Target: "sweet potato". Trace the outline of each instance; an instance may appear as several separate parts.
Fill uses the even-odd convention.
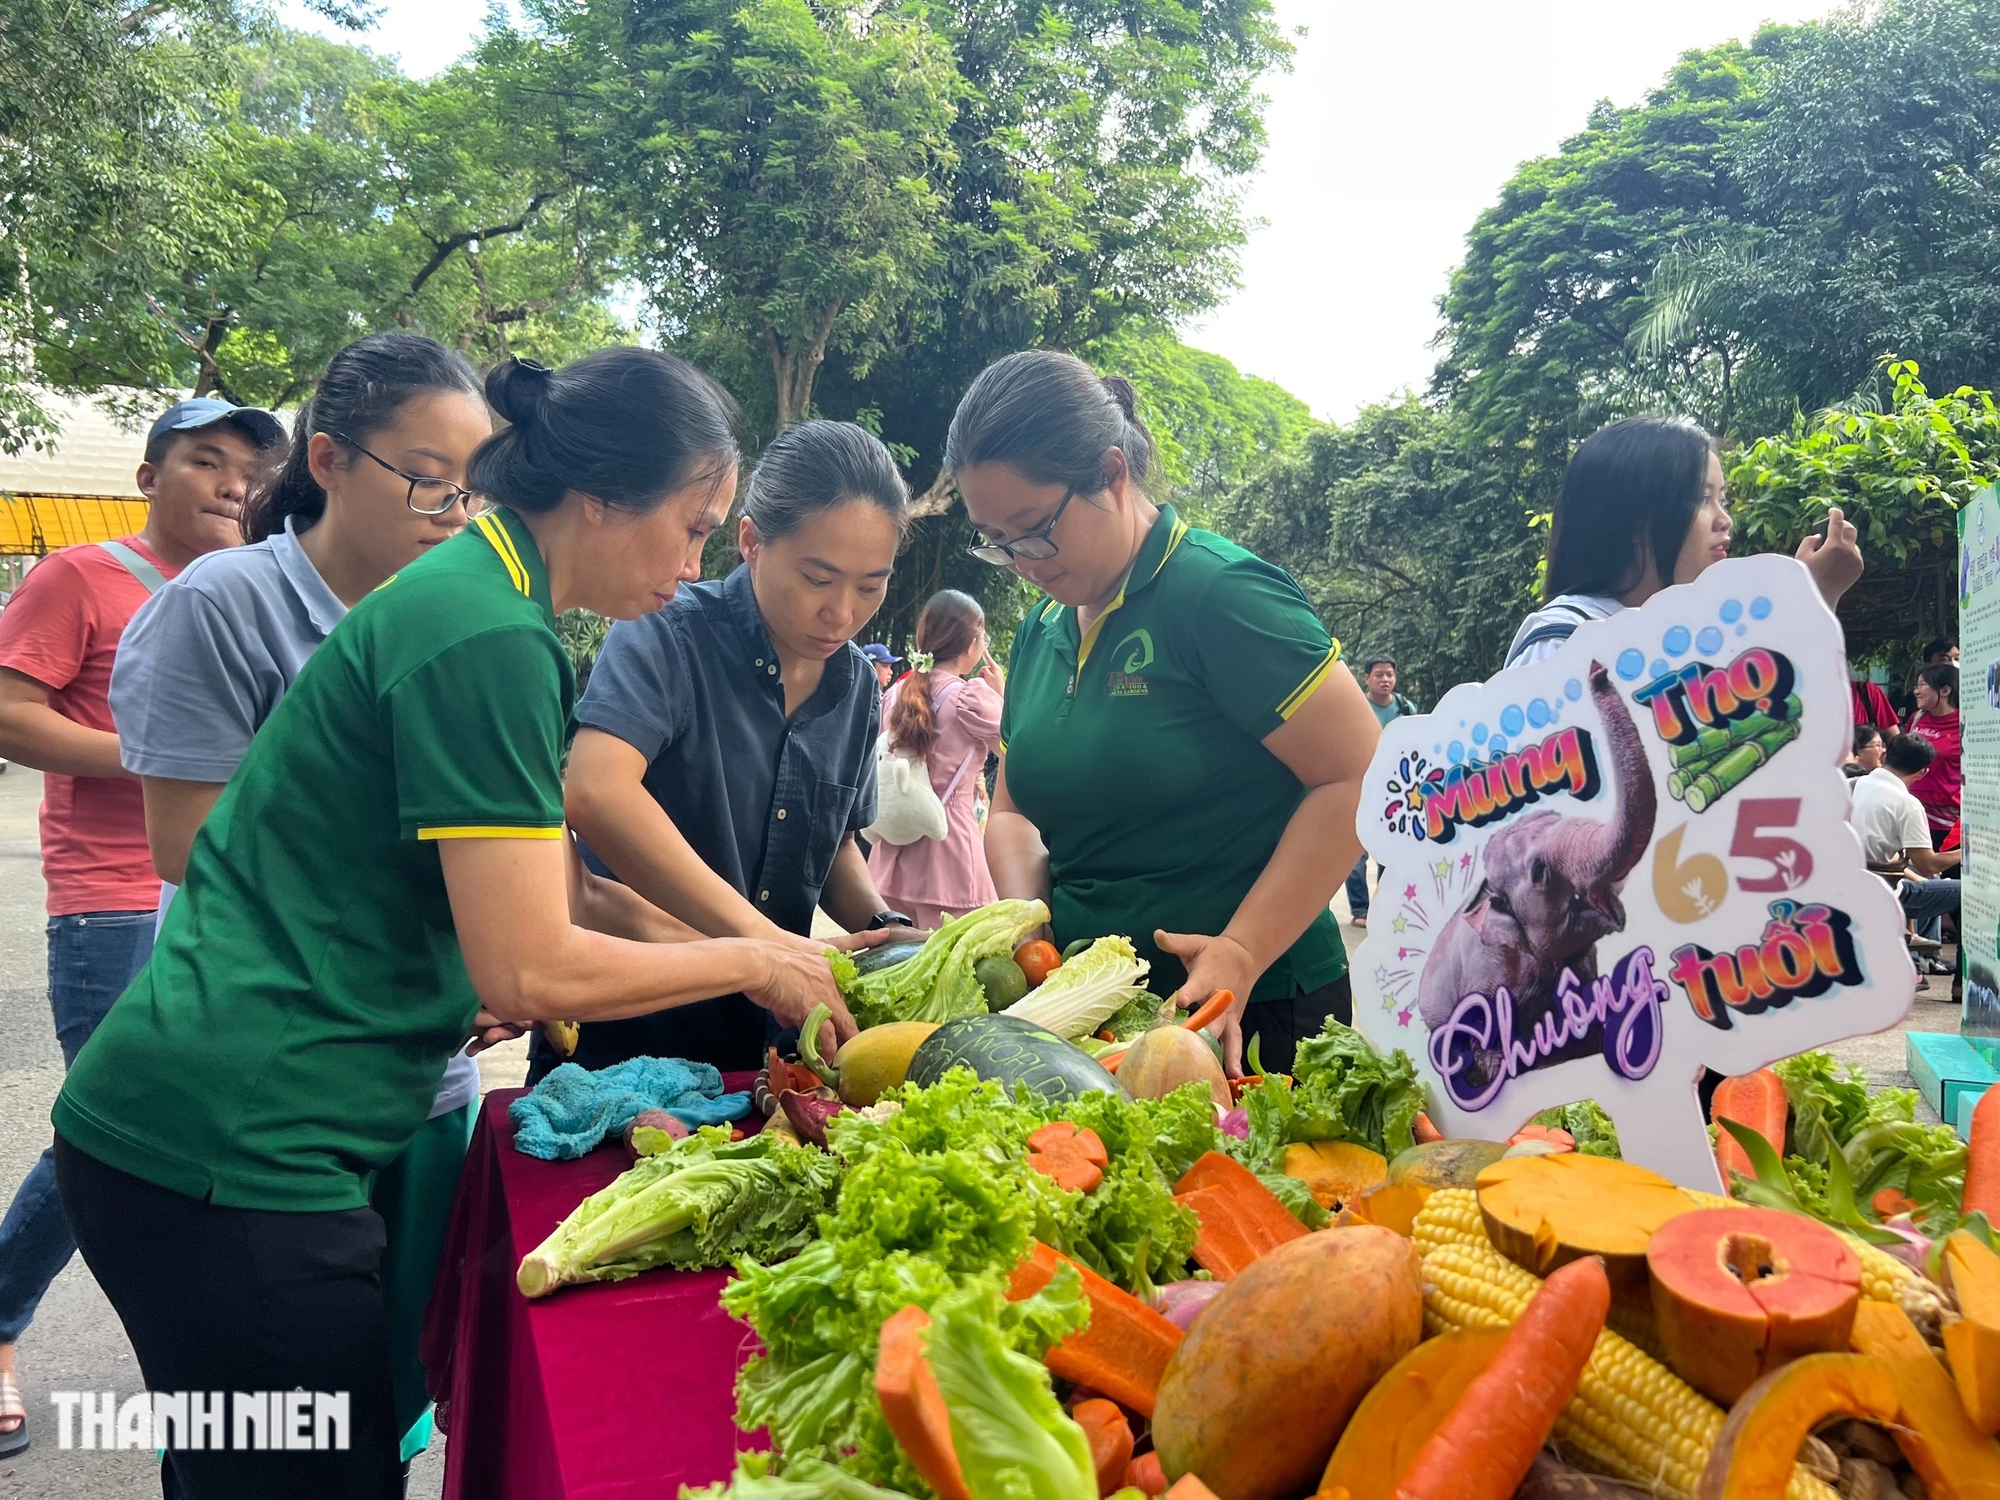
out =
[[[1229,1283],[1175,1351],[1161,1384],[1153,1420],[1153,1437],[1168,1478],[1196,1473],[1224,1500],[1271,1500],[1305,1490],[1320,1476],[1348,1419],[1364,1395],[1422,1336],[1422,1297],[1418,1257],[1412,1243],[1390,1230],[1370,1225],[1320,1231],[1278,1246]]]

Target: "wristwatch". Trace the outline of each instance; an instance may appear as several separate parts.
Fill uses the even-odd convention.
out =
[[[907,915],[898,911],[886,909],[872,916],[864,931],[877,931],[892,925],[897,925],[914,928],[914,920]]]

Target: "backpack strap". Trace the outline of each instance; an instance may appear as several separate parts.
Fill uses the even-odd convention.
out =
[[[1560,610],[1572,616],[1572,619],[1545,622],[1516,644],[1509,654],[1506,665],[1511,666],[1529,648],[1545,642],[1568,640],[1589,617],[1574,605],[1557,603],[1549,606],[1549,610]]]
[[[166,581],[156,567],[134,549],[119,541],[107,540],[94,544],[118,561],[136,581],[144,587],[149,595],[157,592]]]

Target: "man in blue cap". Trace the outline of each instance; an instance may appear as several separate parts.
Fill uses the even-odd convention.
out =
[[[33,567],[0,616],[0,755],[44,772],[40,833],[48,902],[50,1001],[66,1067],[150,953],[160,885],[149,856],[139,782],[123,771],[107,694],[118,642],[127,623],[158,587],[198,555],[241,543],[240,517],[252,487],[285,448],[285,430],[273,414],[208,397],[175,403],[154,422],[136,480],[149,505],[147,523],[136,535],[58,550]],[[28,1435],[12,1351],[46,1288],[74,1251],[46,1150],[17,1191],[0,1227],[0,1458],[27,1447]]]
[[[863,654],[869,658],[875,669],[880,690],[886,692],[894,679],[894,665],[898,659],[884,643],[871,643],[862,647]]]

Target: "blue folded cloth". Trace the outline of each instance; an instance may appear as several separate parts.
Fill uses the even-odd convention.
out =
[[[750,1095],[744,1092],[723,1094],[721,1074],[712,1066],[680,1059],[639,1057],[593,1072],[569,1062],[558,1067],[508,1109],[518,1151],[546,1161],[581,1158],[608,1135],[621,1132],[642,1110],[666,1109],[691,1128],[741,1119],[750,1112]]]

